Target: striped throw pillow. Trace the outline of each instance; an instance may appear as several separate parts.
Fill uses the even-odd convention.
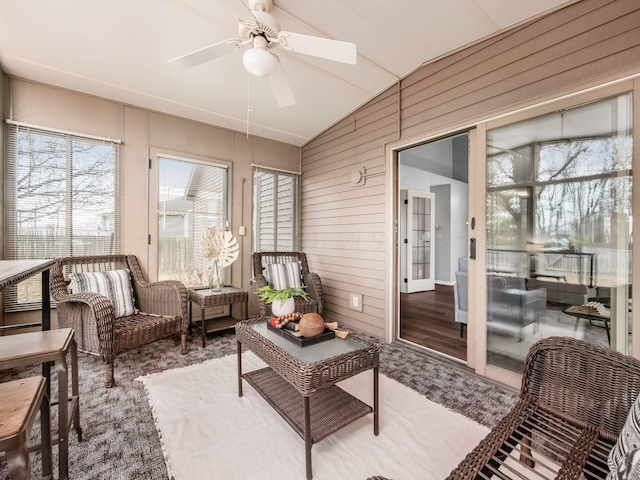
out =
[[[112,302],[114,309],[115,317],[118,318],[134,314],[138,311],[135,307],[129,269],[98,272],[92,272],[70,273],[70,279],[71,281],[70,286],[72,293],[92,292],[100,294],[106,297]]]
[[[289,262],[291,263],[271,264],[266,264],[266,277],[271,287],[276,290],[280,290],[288,288],[298,288],[302,286],[300,266],[298,262]]]
[[[614,447],[610,453],[608,459],[608,464],[610,472],[606,480],[628,480],[640,478],[640,395],[635,401],[628,415],[625,423]]]

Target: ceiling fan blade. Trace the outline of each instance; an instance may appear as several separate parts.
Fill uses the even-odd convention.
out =
[[[268,78],[269,84],[273,92],[278,105],[282,108],[293,105],[296,103],[291,87],[287,79],[282,65],[279,60],[275,70]]]
[[[203,48],[182,56],[173,59],[167,62],[180,68],[189,68],[201,64],[237,50],[242,44],[241,40],[233,39],[229,39]]]
[[[357,56],[356,45],[352,43],[295,33],[282,31],[277,35],[281,45],[286,49],[290,49],[295,52],[327,59],[354,65],[356,64]]]

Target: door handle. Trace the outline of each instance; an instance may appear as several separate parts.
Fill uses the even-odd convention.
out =
[[[476,240],[475,238],[471,238],[470,241],[470,253],[469,258],[472,259],[476,259]]]

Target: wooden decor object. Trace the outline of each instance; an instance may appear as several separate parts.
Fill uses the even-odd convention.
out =
[[[324,320],[319,314],[315,313],[308,313],[303,315],[299,322],[300,328],[299,330],[302,336],[306,338],[314,337],[323,333],[325,328],[324,324]]]

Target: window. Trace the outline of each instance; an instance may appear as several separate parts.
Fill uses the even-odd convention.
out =
[[[297,219],[298,211],[298,174],[254,167],[253,180],[253,232],[252,247],[253,251],[296,251],[298,247]]]
[[[118,141],[100,140],[13,124],[8,127],[8,145],[6,167],[7,212],[5,254],[6,259],[32,259],[78,255],[114,254],[119,252],[119,220],[117,204],[118,183],[117,176],[119,150]],[[5,312],[41,308],[41,277],[37,276],[5,290]]]
[[[208,262],[202,256],[200,249],[200,238],[207,228],[217,225],[224,227],[228,225],[228,207],[227,200],[228,170],[226,165],[200,162],[158,154],[158,210],[157,215],[158,235],[157,267],[159,280],[173,279],[183,281],[187,286],[205,285]]]

